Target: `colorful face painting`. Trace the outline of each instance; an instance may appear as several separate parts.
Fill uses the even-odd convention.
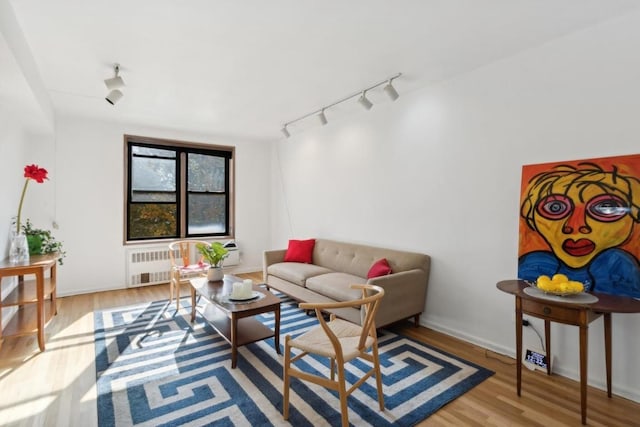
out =
[[[617,157],[523,166],[522,175],[520,218],[520,233],[518,274],[520,279],[534,281],[541,275],[565,274],[569,279],[582,282],[587,290],[622,296],[640,297],[640,155]]]

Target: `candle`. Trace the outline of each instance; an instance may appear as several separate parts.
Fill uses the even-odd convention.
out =
[[[245,279],[243,282],[243,298],[250,298],[252,295],[252,289],[253,281],[249,279]]]
[[[243,283],[239,282],[234,282],[233,285],[232,298],[242,298],[243,296]]]

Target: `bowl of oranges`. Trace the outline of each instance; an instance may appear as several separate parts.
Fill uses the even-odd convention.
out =
[[[535,286],[540,290],[545,293],[561,296],[576,295],[584,291],[584,286],[581,282],[569,280],[567,276],[563,274],[556,274],[551,277],[544,275],[539,276],[536,281]]]

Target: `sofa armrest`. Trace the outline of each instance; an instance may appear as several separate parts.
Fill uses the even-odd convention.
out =
[[[278,250],[271,250],[263,252],[263,279],[266,284],[267,281],[267,270],[268,266],[276,263],[283,262],[287,249],[280,249]]]
[[[366,283],[382,287],[385,291],[385,295],[380,304],[376,318],[376,326],[380,327],[396,321],[418,315],[423,312],[426,302],[426,295],[428,279],[427,273],[420,269],[415,269],[369,279]]]

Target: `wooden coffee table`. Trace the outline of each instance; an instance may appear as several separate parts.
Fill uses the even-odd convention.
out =
[[[235,276],[225,275],[223,281],[215,281],[209,282],[206,277],[196,278],[190,280],[192,310],[190,322],[194,323],[197,309],[205,319],[232,347],[232,368],[236,368],[237,360],[237,347],[269,338],[274,337],[276,353],[281,354],[279,342],[280,328],[280,306],[281,300],[270,292],[253,284],[253,291],[260,294],[258,298],[247,301],[230,301],[230,297],[234,282],[243,281]],[[257,315],[273,311],[275,318],[275,326],[273,331],[253,317]],[[197,295],[203,298],[208,302],[204,307],[196,307],[196,299]]]

